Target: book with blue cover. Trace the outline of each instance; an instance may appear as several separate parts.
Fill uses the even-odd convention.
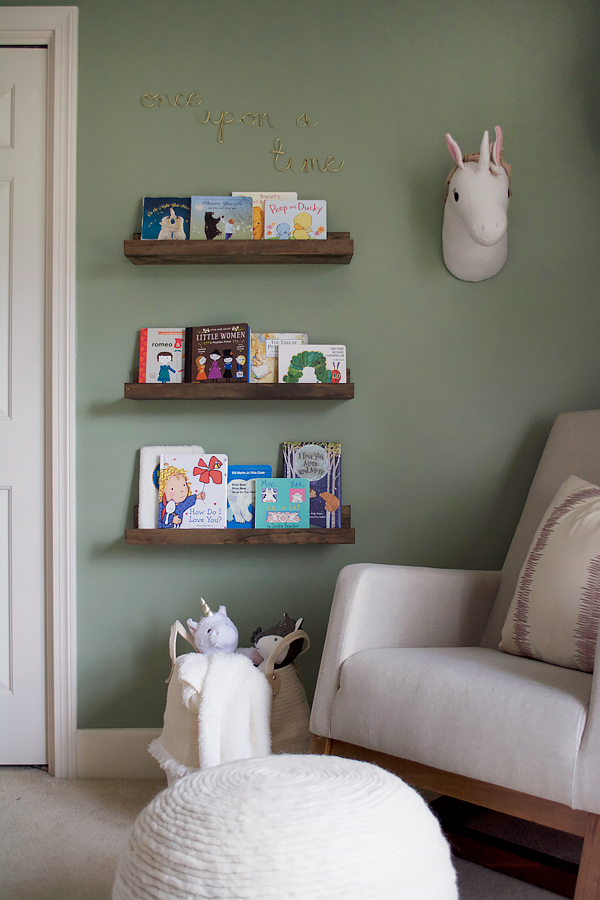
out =
[[[302,477],[308,479],[310,487],[310,526],[330,528],[341,528],[341,444],[337,442],[297,441],[299,442],[283,442],[283,476],[290,478]]]
[[[190,236],[192,240],[225,240],[238,239],[253,240],[252,219],[252,201],[250,197],[212,196],[196,196],[191,197],[191,217]]]
[[[254,528],[255,516],[255,498],[256,478],[272,478],[272,465],[231,465],[228,469],[227,500],[227,528]]]
[[[185,198],[177,197],[144,197],[143,202],[141,236],[142,240],[188,240],[190,236],[190,222],[191,204],[190,197]]]
[[[309,528],[309,485],[307,479],[301,478],[256,478],[256,505],[255,528],[298,528]]]

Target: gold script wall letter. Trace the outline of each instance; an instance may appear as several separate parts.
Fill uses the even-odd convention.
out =
[[[314,125],[310,125],[307,114],[305,113],[297,117],[296,122],[297,127],[309,127],[314,128],[317,124],[315,121]]]

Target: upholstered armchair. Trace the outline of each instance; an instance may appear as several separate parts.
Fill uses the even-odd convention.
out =
[[[600,900],[600,687],[594,673],[498,649],[504,624],[517,592],[527,600],[532,578],[521,572],[533,546],[535,563],[540,557],[541,524],[562,483],[571,475],[600,486],[600,411],[565,413],[556,420],[541,460],[502,571],[464,571],[363,564],[350,565],[339,573],[311,717],[312,751],[361,759],[383,765],[417,788],[424,788],[584,837],[575,900]],[[597,628],[600,592],[592,583],[590,624]],[[590,666],[594,666],[594,646],[592,642]],[[594,667],[600,671],[597,648]],[[596,494],[589,484],[587,495]]]

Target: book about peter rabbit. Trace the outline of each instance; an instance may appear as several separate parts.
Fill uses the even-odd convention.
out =
[[[185,381],[189,383],[197,382],[204,383],[243,383],[249,381],[249,370],[250,331],[248,323],[234,323],[220,325],[187,327],[185,337]]]
[[[158,529],[223,529],[227,527],[227,483],[228,455],[208,453],[195,454],[160,454]]]
[[[250,382],[255,383],[278,383],[278,364],[280,345],[286,345],[308,344],[308,336],[304,333],[288,333],[276,332],[262,333],[252,332],[250,338]]]
[[[283,476],[289,478],[306,478],[309,482],[310,504],[310,525],[325,528],[341,528],[341,442],[331,442],[289,441],[283,443]]]

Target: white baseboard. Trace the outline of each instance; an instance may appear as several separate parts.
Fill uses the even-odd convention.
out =
[[[142,728],[116,729],[81,729],[77,731],[77,778],[129,779],[154,778],[167,780],[165,774],[148,752],[148,744],[161,733],[161,729],[146,729]]]

